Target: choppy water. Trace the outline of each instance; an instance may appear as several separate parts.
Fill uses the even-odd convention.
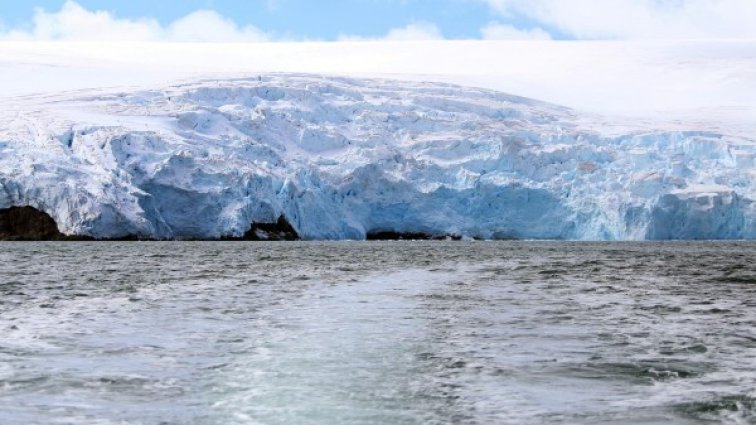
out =
[[[5,424],[547,424],[756,423],[756,243],[589,244],[585,243],[398,242],[380,243],[0,243],[0,423]]]

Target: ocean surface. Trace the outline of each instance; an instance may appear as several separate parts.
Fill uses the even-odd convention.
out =
[[[756,424],[756,243],[381,242],[287,243],[206,242],[198,243],[0,243],[0,424],[585,424]]]

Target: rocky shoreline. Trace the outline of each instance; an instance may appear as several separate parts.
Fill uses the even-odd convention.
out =
[[[159,239],[134,235],[129,235],[117,238],[95,238],[83,235],[68,235],[61,233],[53,218],[49,214],[30,206],[24,206],[0,209],[0,241],[155,241]],[[228,236],[217,239],[177,238],[173,240],[196,241],[200,240],[243,241],[293,241],[301,239],[295,230],[283,215],[274,223],[253,223],[248,231],[241,237]]]
[[[460,240],[463,238],[459,235],[445,234],[436,234],[421,232],[407,232],[385,231],[379,231],[375,232],[368,232],[365,239],[369,241],[390,240]]]
[[[99,239],[81,235],[66,235],[59,231],[58,226],[50,215],[40,210],[29,206],[0,209],[0,241],[156,241],[157,239],[135,235],[129,235],[118,238],[107,238]],[[297,241],[302,239],[285,216],[281,215],[275,223],[253,223],[248,231],[241,237],[225,236],[218,239],[178,238],[170,240],[198,241]],[[437,234],[421,232],[400,232],[389,230],[367,232],[366,241],[431,240],[461,240],[462,236],[449,234]]]
[[[57,225],[51,216],[39,210],[29,206],[22,207],[13,207],[5,209],[0,209],[0,240],[7,241],[51,241],[74,240],[85,240],[89,238],[65,235],[59,231]]]

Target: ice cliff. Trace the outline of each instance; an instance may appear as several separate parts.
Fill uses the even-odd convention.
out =
[[[488,238],[621,239],[756,239],[756,140],[692,127],[689,131],[663,126],[617,125],[604,118],[582,114],[566,108],[491,91],[444,84],[338,78],[288,74],[195,82],[163,89],[126,92],[96,90],[29,96],[9,100],[0,116],[0,209],[29,205],[50,215],[63,233],[104,238],[135,236],[149,238],[217,238],[243,235],[255,223],[274,223],[282,215],[304,239],[364,239],[368,233],[392,231]]]

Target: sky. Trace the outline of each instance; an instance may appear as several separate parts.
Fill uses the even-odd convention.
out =
[[[626,40],[646,39],[756,39],[756,0],[267,0],[192,0],[170,1],[142,0],[46,0],[27,1],[0,0],[0,40],[68,41],[183,41],[218,42],[410,40],[445,39]]]

